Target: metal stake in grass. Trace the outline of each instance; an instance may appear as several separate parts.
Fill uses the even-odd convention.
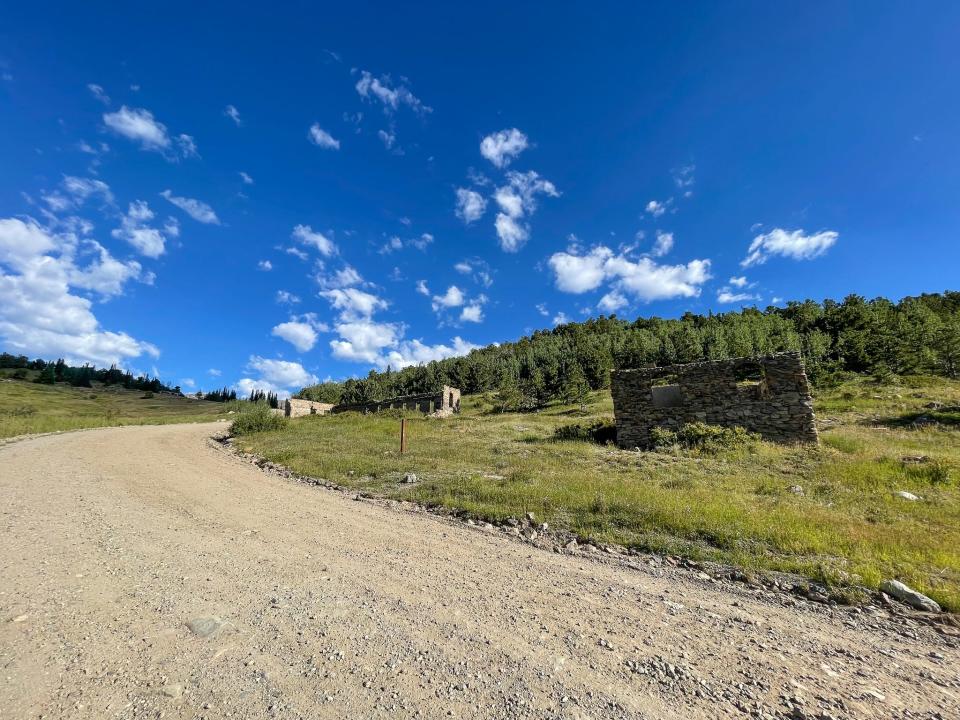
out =
[[[404,454],[406,451],[406,419],[402,417],[400,428],[400,455]]]

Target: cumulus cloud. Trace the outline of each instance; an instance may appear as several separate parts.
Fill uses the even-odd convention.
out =
[[[738,277],[731,277],[728,282],[732,286],[739,288],[744,288],[748,283],[748,279],[744,276],[740,276]]]
[[[331,273],[327,273],[324,264],[318,261],[318,271],[313,277],[321,289],[327,290],[347,287],[363,283],[363,278],[356,269],[349,265],[345,265],[340,269]]]
[[[507,184],[496,189],[493,197],[500,209],[495,220],[495,226],[502,250],[509,252],[517,252],[525,243],[529,237],[530,229],[524,218],[531,216],[537,208],[536,197],[541,194],[558,198],[559,193],[553,183],[540,177],[536,172],[519,173],[512,171],[507,174]]]
[[[195,220],[202,223],[219,225],[220,221],[212,207],[206,203],[196,199],[177,196],[173,195],[172,191],[168,189],[159,194],[169,202],[183,211]]]
[[[464,307],[460,315],[460,322],[470,322],[479,323],[483,321],[484,317],[481,304],[476,302]]]
[[[457,335],[449,345],[443,344],[428,345],[417,339],[402,342],[379,359],[378,364],[382,368],[389,366],[395,369],[401,369],[405,367],[424,364],[434,361],[452,357],[457,357],[466,355],[479,346],[464,340]]]
[[[511,128],[494,133],[483,138],[480,145],[480,151],[481,155],[499,169],[507,167],[513,159],[528,147],[528,137],[516,128]]]
[[[796,260],[810,260],[822,255],[835,244],[840,234],[834,231],[823,231],[808,235],[802,230],[787,231],[778,227],[769,232],[756,236],[749,247],[747,255],[740,264],[745,268],[765,263],[770,257],[776,255]]]
[[[243,183],[249,185],[253,185],[254,181],[252,177],[247,173],[243,171],[240,171],[239,174]]]
[[[613,313],[621,309],[629,304],[628,300],[620,291],[612,291],[605,294],[598,303],[598,308],[607,313]]]
[[[328,132],[320,127],[318,123],[314,123],[309,129],[308,134],[308,139],[314,144],[324,149],[328,149],[339,150],[340,146],[340,142],[336,139]]]
[[[238,381],[236,388],[241,395],[248,395],[254,390],[277,393],[281,398],[289,396],[291,390],[315,384],[319,381],[317,377],[306,370],[300,363],[276,359],[269,359],[254,355],[250,357],[247,367],[248,371],[256,372],[259,378],[245,377]]]
[[[347,287],[321,291],[320,295],[328,300],[334,309],[340,311],[342,320],[368,319],[377,311],[385,309],[390,306],[388,302],[377,296],[354,287]]]
[[[661,257],[669,253],[674,244],[674,237],[672,233],[657,231],[656,236],[656,240],[650,253],[655,257]]]
[[[145,201],[137,200],[130,203],[126,214],[121,220],[121,226],[110,233],[115,238],[124,240],[138,250],[142,255],[152,258],[156,258],[163,254],[165,250],[166,237],[163,232],[152,226],[151,221],[156,217]],[[175,227],[178,234],[178,226],[171,226],[167,227]]]
[[[661,202],[656,200],[650,200],[646,206],[646,212],[655,218],[662,216],[666,212],[669,201],[665,202]]]
[[[463,292],[456,285],[451,285],[443,295],[435,295],[432,299],[432,307],[434,311],[438,311],[445,309],[462,306],[465,300]]]
[[[628,295],[645,302],[678,297],[698,297],[702,286],[710,277],[710,260],[693,260],[686,264],[672,265],[661,265],[648,256],[633,259],[625,252],[616,254],[606,246],[598,246],[585,253],[580,252],[575,248],[553,254],[548,263],[555,276],[556,287],[563,292],[580,294],[596,289],[605,283],[610,283],[615,294],[607,297],[605,305],[608,309],[620,302],[619,298]]]
[[[276,325],[272,330],[272,335],[285,340],[295,347],[299,352],[306,352],[312,349],[316,343],[318,338],[318,334],[311,323],[293,320]]]
[[[134,261],[123,262],[113,258],[105,248],[95,241],[79,239],[74,233],[55,234],[32,219],[0,218],[0,337],[7,349],[35,356],[62,356],[74,362],[90,362],[101,365],[119,364],[145,353],[155,357],[160,353],[152,344],[136,339],[125,333],[104,330],[92,310],[94,301],[73,292],[80,289],[96,293],[104,299],[122,294],[126,282],[140,277],[141,266]]]
[[[420,279],[416,284],[416,292],[422,295],[429,297],[431,293],[425,281]]]
[[[239,127],[242,123],[239,111],[236,107],[231,104],[225,107],[224,111],[224,115],[228,117]]]
[[[124,104],[118,111],[104,114],[103,119],[106,126],[115,133],[139,144],[143,150],[162,152],[168,159],[197,156],[197,149],[192,137],[185,134],[178,135],[175,139],[171,138],[165,125],[156,119],[150,111],[142,108],[129,108]]]
[[[391,236],[388,240],[381,248],[379,254],[389,254],[395,251],[401,250],[407,247],[411,247],[423,251],[435,240],[434,236],[430,233],[422,233],[421,235],[413,238],[403,239],[398,236]]]
[[[258,269],[262,271],[271,271],[273,268],[271,261],[267,260],[260,260],[257,265]]]
[[[275,299],[278,304],[296,304],[300,302],[300,298],[294,294],[284,290],[278,290],[275,296]]]
[[[481,218],[485,212],[487,207],[487,200],[479,193],[473,190],[465,188],[456,188],[456,208],[455,213],[464,223],[469,224]]]
[[[337,253],[337,247],[333,242],[323,234],[315,231],[308,225],[300,225],[295,226],[290,237],[304,245],[312,247],[319,251],[323,255],[329,257]]]
[[[365,362],[381,367],[385,367],[382,354],[384,349],[397,346],[403,331],[403,326],[395,323],[378,322],[368,317],[342,321],[334,326],[340,338],[330,341],[331,350],[334,357],[353,362]]]
[[[418,114],[422,115],[432,112],[432,108],[423,104],[405,85],[395,86],[389,76],[374,77],[370,72],[363,70],[360,74],[360,78],[354,87],[359,95],[366,100],[373,101],[378,101],[383,104],[384,113],[391,114],[397,111],[400,107],[405,105]]]

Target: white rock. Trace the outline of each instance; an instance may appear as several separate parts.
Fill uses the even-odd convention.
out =
[[[901,490],[896,492],[896,495],[904,499],[911,501],[917,501],[923,499],[918,496],[906,491]]]
[[[929,612],[942,612],[941,607],[932,599],[916,591],[899,581],[895,580],[885,580],[880,587],[881,591],[910,605],[917,609]]]

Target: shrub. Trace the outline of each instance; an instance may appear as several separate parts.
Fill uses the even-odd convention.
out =
[[[266,404],[256,404],[252,408],[241,413],[233,422],[230,429],[231,434],[238,436],[260,432],[283,429],[287,423],[287,418],[273,412]]]
[[[574,440],[604,444],[616,442],[616,426],[613,419],[603,419],[589,424],[578,423],[557,427],[554,432],[554,440]]]
[[[907,476],[914,480],[928,483],[932,485],[945,485],[950,483],[950,469],[947,463],[941,460],[936,460],[915,465],[907,466],[906,471]]]
[[[750,447],[759,439],[758,435],[747,431],[739,426],[730,428],[699,422],[685,424],[676,431],[666,428],[653,428],[650,433],[653,448],[662,450],[677,447],[711,454]]]
[[[141,399],[152,399],[155,397],[154,396],[153,392],[147,391],[141,397]]]

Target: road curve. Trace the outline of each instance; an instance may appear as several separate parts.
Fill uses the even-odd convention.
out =
[[[350,496],[269,475],[213,446],[208,440],[223,424],[112,428],[34,438],[0,447],[0,718],[714,718],[718,717],[923,718],[960,716],[960,652],[956,633],[900,617],[813,605],[741,586],[719,586],[692,573],[641,558],[634,569],[581,556],[562,555],[409,509],[353,501]]]

